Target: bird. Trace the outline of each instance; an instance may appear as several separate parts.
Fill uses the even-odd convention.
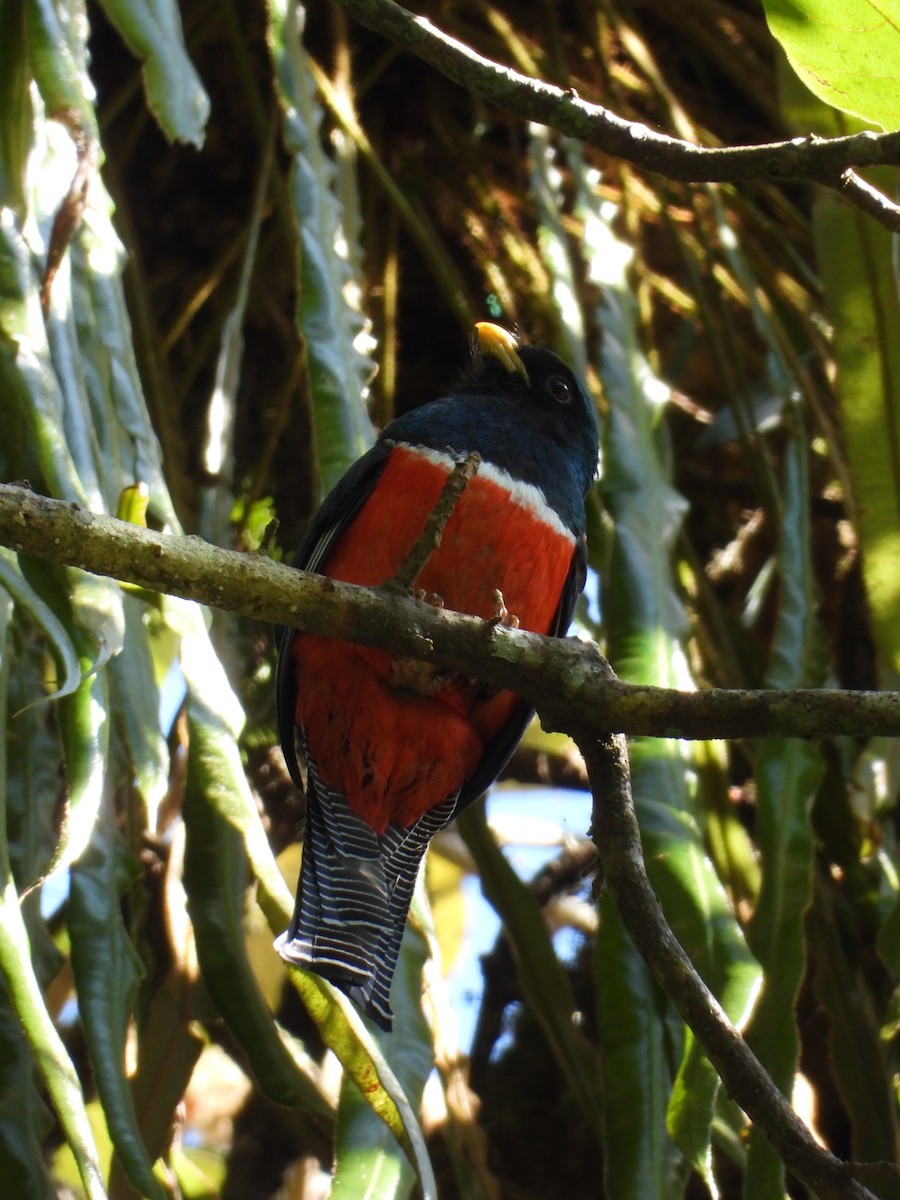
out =
[[[284,627],[279,636],[276,693],[278,729],[287,767],[297,788],[304,788],[300,759],[306,762],[307,815],[295,909],[288,929],[275,944],[281,957],[330,981],[382,1030],[392,1030],[390,989],[420,863],[431,838],[483,794],[506,765],[533,714],[532,706],[512,692],[485,687],[463,674],[393,656],[387,652]],[[476,453],[478,462],[413,585],[416,595],[451,610],[549,635],[565,635],[587,575],[585,500],[598,470],[599,436],[592,403],[574,373],[548,348],[521,344],[517,336],[489,321],[476,323],[469,363],[451,391],[394,419],[331,491],[312,520],[292,563],[295,568],[374,588],[394,579],[409,557],[457,464]]]

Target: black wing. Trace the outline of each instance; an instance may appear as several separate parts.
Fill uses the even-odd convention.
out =
[[[352,466],[327,497],[313,519],[291,563],[294,568],[318,573],[334,544],[373,491],[385,467],[392,450],[390,442],[380,441]],[[276,682],[276,712],[279,735],[284,758],[295,785],[302,789],[295,736],[295,720],[297,688],[290,647],[297,631],[289,626],[280,628],[277,633],[278,655]]]
[[[516,708],[499,734],[487,747],[474,772],[461,788],[454,815],[458,815],[484,792],[503,770],[519,743],[534,712],[534,707],[523,700]],[[558,607],[549,634],[553,636],[564,636],[572,620],[577,600],[584,587],[587,570],[587,545],[583,535],[577,542]]]

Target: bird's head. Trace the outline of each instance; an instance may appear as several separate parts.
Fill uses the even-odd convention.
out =
[[[597,426],[593,406],[583,386],[572,371],[553,351],[541,347],[522,345],[514,334],[491,322],[478,322],[475,326],[474,369],[472,385],[513,397],[522,405],[524,419],[535,422],[538,428],[555,441],[568,446],[590,460],[591,478],[595,472],[599,448]]]

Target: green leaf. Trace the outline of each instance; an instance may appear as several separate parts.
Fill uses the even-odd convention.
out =
[[[793,1010],[805,967],[804,915],[810,902],[815,841],[809,817],[812,799],[824,772],[823,758],[814,744],[772,737],[763,744],[756,766],[757,794],[757,837],[762,867],[761,895],[747,932],[749,944],[764,970],[763,988],[748,1034],[748,1042],[779,1088],[790,1097],[800,1044]],[[822,631],[816,617],[816,595],[809,554],[810,538],[806,440],[794,415],[795,430],[786,452],[778,562],[780,585],[778,614],[768,678],[769,687],[821,686],[827,658]],[[745,1200],[768,1200],[784,1192],[784,1168],[777,1155],[756,1130],[751,1130],[745,1185]]]
[[[146,808],[148,830],[156,831],[158,810],[169,788],[169,755],[159,722],[160,698],[145,621],[146,605],[126,594],[123,598],[125,622],[125,639],[122,653],[116,656],[110,664],[112,703],[112,712],[129,751],[136,781]]]
[[[560,317],[565,345],[561,353],[580,379],[586,378],[588,364],[583,313],[577,299],[576,269],[569,236],[564,226],[560,190],[561,177],[558,151],[553,133],[546,126],[532,125],[529,148],[532,175],[531,191],[537,205],[539,221],[538,246],[551,275],[554,306]],[[572,158],[578,154],[573,145]]]
[[[141,1137],[132,1092],[125,1069],[126,1037],[138,981],[143,974],[143,965],[123,925],[119,894],[135,879],[139,866],[127,856],[116,832],[112,813],[107,810],[94,832],[90,844],[71,872],[68,924],[71,941],[71,959],[77,990],[79,1011],[86,1045],[112,1143],[134,1187],[151,1200],[165,1200],[167,1192],[153,1174],[152,1165]]]
[[[29,941],[16,891],[10,873],[4,832],[5,822],[0,820],[0,837],[4,838],[0,853],[0,972],[4,977],[15,1012],[41,1071],[50,1100],[57,1114],[66,1139],[72,1150],[88,1200],[106,1200],[96,1146],[86,1111],[83,1093],[73,1064],[46,1008],[31,960]],[[5,693],[5,680],[0,676],[0,682]],[[0,729],[6,723],[0,719]]]
[[[761,970],[749,950],[716,874],[705,852],[698,827],[690,815],[676,810],[670,805],[644,797],[640,805],[642,842],[649,877],[672,926],[673,932],[733,1023],[740,1029],[746,1019],[760,983]],[[692,1166],[710,1181],[710,1131],[720,1081],[696,1040],[688,1033],[684,1054],[674,1084],[667,1115],[668,1131]]]
[[[195,1016],[196,979],[184,972],[182,962],[176,962],[159,985],[151,991],[142,990],[139,1006],[137,1069],[131,1080],[134,1103],[144,1144],[149,1158],[154,1161],[168,1149],[172,1140],[173,1114],[181,1101],[204,1045]],[[110,1176],[110,1193],[115,1196],[123,1194],[127,1187],[120,1158],[114,1156]],[[176,948],[179,955],[184,949],[183,945]]]
[[[210,102],[185,47],[178,4],[171,0],[101,0],[104,11],[134,55],[143,62],[143,75],[148,106],[168,139],[188,142],[198,147],[202,146]]]
[[[58,665],[61,677],[52,696],[57,700],[74,692],[82,679],[81,666],[71,638],[65,626],[24,577],[14,555],[5,548],[0,548],[0,587],[4,587],[18,607],[28,612],[44,633]]]
[[[35,972],[23,911],[12,876],[7,831],[6,792],[7,765],[6,734],[8,719],[10,648],[9,635],[11,603],[0,596],[0,758],[0,971],[8,997],[43,1079],[67,1141],[72,1149],[88,1200],[106,1200],[97,1150],[88,1119],[83,1095],[74,1066],[47,1010]]]
[[[237,742],[244,724],[244,714],[210,640],[202,609],[198,605],[167,597],[162,605],[166,624],[180,636],[180,663],[187,687],[190,716],[204,732],[204,792],[207,801],[241,833],[252,872],[260,887],[259,902],[274,933],[281,932],[290,920],[293,900],[275,862],[261,818],[246,779]]]
[[[222,736],[205,712],[199,721],[195,705],[188,699],[189,739],[187,778],[183,808],[186,830],[184,881],[203,979],[212,1000],[245,1054],[262,1092],[274,1103],[300,1107],[327,1117],[329,1110],[321,1095],[292,1061],[254,976],[246,952],[243,923],[246,870],[242,836],[209,802],[210,793],[221,785],[220,758],[217,742]]]
[[[398,1200],[409,1195],[417,1176],[398,1142],[374,1112],[356,1086],[346,1076],[339,1103],[335,1169],[332,1200],[353,1200],[362,1195],[377,1200]],[[426,1081],[434,1065],[434,1056],[421,1005],[423,966],[429,950],[422,936],[407,923],[392,990],[394,1033],[376,1035],[377,1041],[413,1111],[419,1112]],[[408,1129],[420,1171],[428,1162],[427,1148],[422,1130]],[[422,1181],[423,1197],[438,1197],[429,1165]],[[424,903],[420,873],[417,891],[419,903]]]
[[[768,739],[763,746],[757,764],[757,833],[762,865],[762,887],[759,903],[748,930],[749,945],[765,971],[763,987],[747,1036],[748,1043],[781,1090],[790,1097],[796,1070],[799,1042],[794,1015],[794,1005],[805,968],[804,915],[810,901],[814,838],[808,817],[811,801],[824,769],[816,748],[796,740]],[[784,1169],[778,1156],[759,1134],[751,1131],[744,1200],[770,1200],[784,1192]]]
[[[893,235],[836,197],[820,196],[814,211],[814,235],[829,317],[834,325],[833,345],[837,369],[836,381],[854,493],[855,515],[862,551],[861,560],[873,630],[882,664],[900,672],[900,577],[897,570],[900,553],[900,313],[893,261]]]
[[[93,92],[87,73],[84,25],[80,15],[71,5],[54,4],[52,0],[26,0],[26,22],[29,65],[49,117],[61,116],[80,121],[82,127],[96,141],[97,131],[93,108],[88,98]]]
[[[61,746],[46,706],[34,703],[34,697],[40,695],[46,664],[43,648],[37,639],[28,640],[15,612],[12,627],[13,638],[7,671],[10,720],[5,731],[6,767],[5,771],[6,821],[12,869],[20,891],[28,888],[48,871],[58,840],[59,764],[61,760]],[[56,974],[61,964],[59,953],[37,927],[29,924],[33,957],[39,977],[47,981]],[[12,645],[16,640],[19,644],[12,653]],[[28,909],[26,920],[32,915]]]
[[[374,433],[361,396],[372,368],[371,360],[356,348],[364,323],[359,311],[347,302],[346,291],[352,282],[347,257],[338,248],[339,234],[346,234],[344,215],[333,189],[334,167],[324,152],[320,135],[321,113],[300,40],[297,6],[284,0],[274,0],[269,6],[280,96],[285,112],[285,144],[293,159],[291,196],[300,236],[299,325],[306,343],[313,400],[317,460],[324,489],[329,491],[348,468],[371,444]]]
[[[204,450],[206,471],[218,480],[203,491],[200,534],[213,544],[226,545],[230,543],[233,501],[230,484],[234,466],[235,413],[244,341],[244,321],[257,254],[260,231],[271,186],[275,139],[275,125],[270,117],[254,191],[237,293],[223,325],[214,381],[208,404],[206,443]]]
[[[109,749],[109,703],[108,676],[104,670],[90,675],[92,664],[85,654],[81,659],[84,676],[75,693],[61,700],[58,709],[58,719],[65,757],[67,789],[67,804],[58,846],[50,870],[58,870],[73,863],[88,845],[97,820],[106,783]]]
[[[21,219],[24,215],[25,203],[25,173],[30,145],[33,114],[29,89],[28,58],[26,40],[26,11],[24,3],[5,3],[0,6],[0,43],[3,47],[4,68],[0,75],[0,206],[12,209]]]
[[[126,256],[112,223],[112,202],[99,177],[92,182],[90,220],[81,226],[70,250],[78,351],[103,476],[106,511],[117,512],[124,487],[138,483],[146,485],[154,516],[177,533],[180,529],[163,475],[160,445],[150,420],[137,367],[121,278]]]
[[[58,1195],[44,1164],[42,1142],[51,1124],[51,1118],[41,1099],[35,1080],[35,1064],[18,1018],[12,1007],[3,977],[0,972],[0,1178],[8,1195],[32,1198],[36,1200],[53,1200]]]
[[[2,357],[4,399],[16,405],[9,417],[18,436],[3,448],[5,468],[16,477],[28,478],[35,484],[42,482],[56,498],[87,504],[86,492],[79,479],[66,439],[63,415],[63,396],[52,362],[39,297],[39,282],[32,258],[32,249],[11,218],[0,219],[0,344],[5,349]],[[59,170],[55,155],[49,151],[44,166],[50,170]],[[35,253],[43,256],[47,249],[41,243]]]
[[[288,965],[288,975],[318,1027],[323,1042],[332,1050],[367,1102],[403,1148],[410,1162],[416,1164],[420,1184],[429,1197],[435,1197],[433,1177],[416,1117],[401,1087],[363,1019],[343,994],[319,977],[293,965]]]
[[[771,688],[810,688],[823,686],[829,665],[828,649],[824,631],[817,617],[818,597],[810,556],[811,535],[809,505],[808,451],[804,427],[797,412],[789,418],[789,427],[793,435],[787,448],[782,489],[782,517],[777,558],[780,584],[778,617],[767,674],[766,685]]]
[[[603,1034],[603,1075],[605,1083],[604,1130],[606,1195],[664,1200],[680,1192],[674,1188],[675,1154],[666,1126],[666,1112],[681,1049],[682,1027],[674,1018],[665,998],[627,934],[609,892],[603,892],[600,902],[600,924],[596,946],[599,1021]]]
[[[816,95],[836,108],[891,130],[900,129],[900,3],[894,0],[811,0],[763,0],[769,29],[781,44],[797,74]]]

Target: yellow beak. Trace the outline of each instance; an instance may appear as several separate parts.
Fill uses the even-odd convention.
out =
[[[475,328],[481,353],[485,355],[493,355],[510,373],[517,372],[529,384],[529,377],[518,353],[518,342],[515,336],[500,326],[487,322],[477,322]]]

